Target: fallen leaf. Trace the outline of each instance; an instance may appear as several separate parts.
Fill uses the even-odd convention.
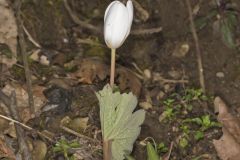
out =
[[[219,113],[218,117],[218,121],[223,125],[222,129],[223,133],[223,136],[218,140],[214,140],[213,143],[217,152],[219,157],[223,160],[239,160],[240,154],[240,138],[239,140],[240,134],[240,119],[236,117],[234,117],[230,112],[229,114],[228,108],[224,102],[218,97],[216,97],[214,101],[215,109],[216,107]]]
[[[44,160],[47,152],[47,145],[45,144],[46,143],[40,140],[36,140],[34,141],[33,142],[33,148],[32,155],[34,160]]]
[[[11,160],[16,159],[15,155],[12,149],[8,147],[4,141],[4,139],[0,138],[0,159],[5,159],[6,158]]]
[[[77,117],[78,118],[74,118],[69,124],[69,128],[70,128],[78,132],[83,132],[87,129],[88,125],[88,122],[89,118],[87,117],[83,118]]]
[[[17,31],[17,27],[16,20],[14,14],[14,12],[11,6],[9,5],[7,0],[1,0],[0,3],[1,16],[0,17],[0,43],[5,44],[7,44],[12,52],[13,53],[12,57],[16,58],[17,52],[17,35],[18,35]]]
[[[119,82],[119,87],[121,90],[125,90],[129,89],[131,91],[136,95],[138,96],[140,95],[141,87],[141,83],[140,81],[131,71],[124,67],[120,67],[116,69],[116,74],[118,78],[117,77],[116,81]]]
[[[27,122],[31,117],[31,116],[28,105],[28,94],[26,90],[23,85],[13,83],[9,83],[2,89],[3,93],[4,93],[8,96],[10,96],[12,90],[13,92],[13,89],[16,93],[17,103],[17,105],[19,109],[19,114],[23,122]],[[35,111],[40,111],[40,110],[47,100],[44,95],[43,92],[44,89],[45,91],[45,87],[36,85],[35,84],[32,88],[33,92],[34,103]]]
[[[95,79],[98,78],[101,80],[103,80],[107,77],[109,70],[109,69],[100,59],[96,58],[86,58],[81,61],[77,71],[69,75],[73,75],[71,76],[79,78],[81,79],[79,81],[83,83],[92,84]]]
[[[97,58],[84,58],[80,63],[77,71],[72,73],[69,73],[70,78],[75,79],[79,79],[79,82],[84,83],[91,84],[96,80],[98,79],[102,81],[106,79],[109,74],[109,69],[110,67],[104,63],[101,59]],[[127,90],[132,91],[135,95],[139,96],[141,89],[141,83],[139,79],[135,76],[135,74],[125,67],[119,66],[116,67],[115,81],[116,83],[122,91]]]

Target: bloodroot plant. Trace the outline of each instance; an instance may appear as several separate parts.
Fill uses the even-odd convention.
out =
[[[110,81],[110,85],[108,84],[100,91],[96,93],[97,97],[99,101],[100,109],[100,117],[102,134],[103,142],[103,154],[104,160],[122,160],[132,152],[133,145],[139,134],[140,134],[141,126],[145,118],[145,111],[143,110],[134,111],[137,105],[137,97],[131,93],[124,93],[122,94],[118,91],[114,92],[113,89],[114,85],[115,63],[115,59],[116,49],[120,47],[128,36],[130,32],[131,27],[133,18],[133,5],[131,0],[128,0],[126,6],[122,3],[118,1],[113,1],[107,8],[105,12],[104,21],[104,35],[105,41],[107,45],[111,50],[111,64]]]

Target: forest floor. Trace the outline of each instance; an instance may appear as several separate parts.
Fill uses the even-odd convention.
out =
[[[218,105],[223,104],[215,97],[220,97],[228,106],[228,114],[239,120],[240,112],[240,34],[239,19],[240,4],[238,0],[201,1],[196,0],[192,2],[193,16],[198,37],[203,66],[206,92],[204,93],[199,84],[199,75],[198,60],[196,54],[196,45],[191,32],[188,9],[185,1],[171,0],[144,0],[135,2],[135,15],[132,28],[132,32],[121,48],[117,50],[116,83],[122,92],[132,91],[138,98],[138,108],[146,109],[146,118],[142,126],[141,133],[134,146],[132,156],[137,160],[147,160],[146,141],[155,144],[156,150],[161,157],[168,155],[170,160],[224,160],[229,157],[227,146],[221,148],[226,149],[224,158],[222,150],[218,150],[217,140],[223,135],[221,118],[218,114]],[[25,68],[21,54],[17,54],[17,61],[12,61],[8,58],[9,52],[14,50],[16,36],[8,41],[4,40],[3,31],[0,24],[0,65],[0,91],[9,97],[13,89],[16,93],[17,108],[21,121],[35,130],[25,129],[26,139],[34,160],[47,159],[102,159],[101,140],[101,130],[99,116],[99,106],[95,93],[103,88],[109,81],[110,51],[105,44],[102,30],[104,12],[110,0],[101,1],[97,0],[50,0],[34,1],[26,0],[22,5],[20,16],[24,27],[23,31],[28,64],[31,72],[32,92],[36,114],[31,116],[28,106],[28,95],[25,72]],[[17,143],[18,134],[15,130],[12,123],[4,119],[0,119],[0,158],[16,159]],[[10,115],[5,103],[0,103],[0,115]],[[225,22],[229,22],[232,27],[222,26]],[[13,33],[14,27],[4,32]],[[240,126],[234,134],[240,135]],[[240,147],[240,141],[238,137],[236,141]],[[235,144],[230,144],[230,148],[234,148]],[[234,20],[230,22],[229,17],[233,17]],[[0,94],[0,101],[4,98]],[[0,2],[0,8],[4,6]],[[236,160],[230,156],[230,160]]]

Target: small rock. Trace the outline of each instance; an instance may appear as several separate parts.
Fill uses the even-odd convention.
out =
[[[48,60],[47,56],[43,55],[41,55],[40,58],[40,62],[42,65],[49,66],[50,64],[49,60]]]
[[[88,126],[88,122],[89,118],[88,117],[82,118],[78,117],[74,119],[70,122],[69,127],[75,131],[80,132],[84,132]]]
[[[32,155],[34,160],[44,160],[47,152],[47,146],[44,142],[39,140],[35,140],[34,142],[33,140],[33,148]]]
[[[179,130],[177,127],[173,126],[172,129],[173,132],[178,132]]]
[[[152,78],[151,77],[151,71],[149,69],[145,69],[144,72],[144,76],[148,79]]]
[[[185,57],[187,53],[188,53],[190,48],[189,45],[190,44],[184,43],[180,45],[177,45],[174,50],[172,56],[173,54],[173,57],[181,58]]]
[[[224,76],[225,76],[223,72],[217,72],[216,75],[216,77],[220,78],[224,78]]]
[[[172,70],[168,72],[168,75],[172,77],[174,79],[180,79],[181,77],[181,73],[180,72],[175,70]]]
[[[152,104],[148,102],[141,102],[140,101],[139,106],[145,110],[151,109],[152,108]]]
[[[157,100],[160,100],[164,98],[165,94],[163,91],[160,91],[157,96]]]
[[[170,86],[169,84],[165,84],[164,87],[165,94],[166,93],[168,93],[169,92],[171,87]]]

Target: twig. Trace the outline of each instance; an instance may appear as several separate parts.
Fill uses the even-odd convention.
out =
[[[23,29],[28,38],[36,47],[41,48],[41,45],[35,41],[28,31],[27,30],[23,24]]]
[[[78,38],[77,41],[77,43],[84,44],[92,45],[95,46],[106,47],[106,46],[100,43],[94,41],[90,39],[82,39]]]
[[[143,8],[139,2],[136,1],[138,0],[132,0],[134,4],[134,6],[136,10],[139,14],[138,14],[142,21],[143,19],[144,22],[148,20],[149,16],[149,15],[148,11]]]
[[[158,33],[162,31],[162,27],[158,27],[156,28],[142,29],[136,29],[131,31],[131,34],[134,35],[138,36],[151,34]]]
[[[164,157],[163,160],[169,160],[172,150],[173,146],[173,142],[171,142],[169,151],[168,152]]]
[[[22,155],[23,158],[21,159],[28,160],[32,160],[32,156],[30,151],[29,150],[27,143],[25,139],[25,134],[24,129],[17,125],[15,125],[15,127],[17,135],[19,150],[19,151]],[[17,120],[19,120],[19,116],[17,110],[16,94],[13,90],[11,94],[10,113],[11,112],[13,118]]]
[[[81,20],[74,14],[69,5],[67,1],[68,0],[63,0],[64,4],[64,5],[66,9],[73,21],[75,23],[79,25],[84,28],[94,32],[94,33],[98,34],[102,34],[102,27],[96,27],[93,25],[85,22]],[[132,30],[131,33],[132,35],[136,35],[138,36],[151,34],[158,33],[162,31],[162,27],[157,27],[157,28],[141,29]]]
[[[16,17],[18,29],[18,34],[19,38],[18,41],[20,49],[20,53],[22,54],[24,66],[26,80],[27,84],[28,100],[31,113],[34,114],[35,112],[34,106],[34,102],[32,88],[31,71],[30,72],[27,56],[26,47],[24,35],[23,23],[21,19],[21,9],[22,1],[20,0],[18,0],[14,3],[16,3]]]
[[[64,131],[74,135],[80,138],[82,138],[88,140],[92,142],[95,142],[102,143],[96,139],[91,138],[87,136],[81,134],[69,128],[62,125],[59,127],[64,130]]]
[[[195,26],[193,18],[191,5],[189,0],[186,0],[187,8],[188,8],[189,16],[191,30],[193,37],[193,38],[195,42],[196,50],[197,58],[199,73],[199,79],[200,85],[204,93],[206,92],[205,85],[204,77],[204,73],[202,61],[201,51],[200,50],[198,37]]]
[[[41,132],[37,131],[29,126],[28,126],[23,123],[19,122],[19,121],[3,115],[0,115],[0,118],[2,118],[6,120],[10,121],[24,128],[35,132],[39,135],[47,139],[51,142],[53,142],[53,140],[48,136]],[[0,99],[4,104],[10,108],[11,103],[11,99],[0,90]]]
[[[181,79],[179,80],[175,80],[162,78],[158,80],[161,81],[164,83],[190,83],[188,82],[190,81]]]
[[[96,27],[93,25],[85,22],[81,20],[74,14],[69,5],[67,1],[68,0],[63,0],[64,4],[65,7],[70,16],[75,23],[86,29],[93,31],[98,34],[102,32],[101,31],[98,27]]]

